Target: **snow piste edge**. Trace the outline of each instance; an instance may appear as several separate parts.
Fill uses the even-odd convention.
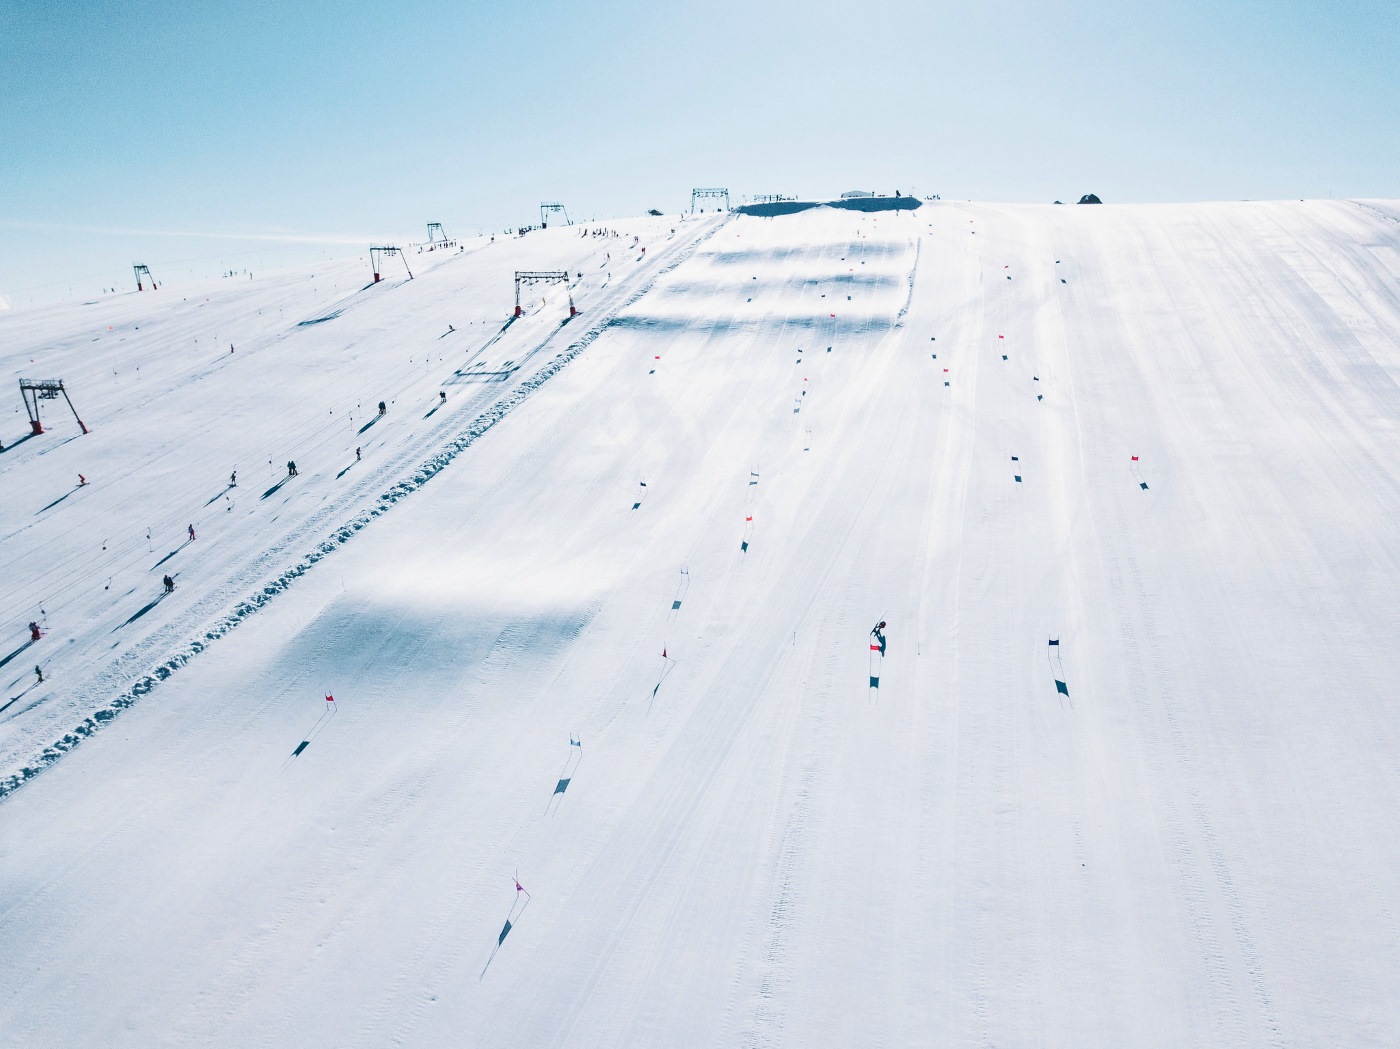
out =
[[[189,642],[54,742],[47,745],[28,763],[0,779],[0,802],[12,795],[138,701],[194,658],[290,587],[292,583],[329,554],[343,546],[362,529],[422,487],[585,350],[616,321],[617,316],[651,292],[657,281],[690,259],[699,247],[723,228],[732,216],[727,216],[654,273],[635,292],[517,388],[477,416],[473,423],[415,470],[409,478],[399,482],[378,497],[371,506],[337,528],[313,550],[238,603],[195,640]]]

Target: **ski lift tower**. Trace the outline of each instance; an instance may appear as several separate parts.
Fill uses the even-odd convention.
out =
[[[540,205],[541,228],[547,228],[548,213],[562,213],[566,225],[573,225],[564,204],[557,202],[542,202]]]
[[[724,199],[724,210],[730,210],[729,192],[727,188],[693,188],[692,193],[691,213],[695,213],[697,201],[714,200]]]
[[[443,225],[439,222],[431,222],[427,224],[428,242],[430,246],[440,239],[443,244],[448,244],[448,239],[444,230]]]
[[[44,432],[40,417],[39,400],[55,400],[62,394],[84,435],[89,432],[73,406],[62,380],[34,380],[20,378],[19,385],[29,418],[32,434],[38,435]]]
[[[138,292],[144,290],[144,286],[143,281],[149,281],[152,290],[157,290],[157,285],[148,266],[144,264],[133,264],[133,268],[138,288]]]
[[[371,246],[370,251],[373,276],[373,282],[378,283],[382,278],[382,262],[385,257],[399,256],[403,262],[409,279],[414,279],[408,266],[406,258],[400,248],[393,246]]]
[[[569,299],[569,314],[571,318],[578,314],[572,296],[572,286],[568,271],[515,271],[515,318],[524,315],[520,300],[521,285],[531,285],[539,283],[563,283],[566,287]]]

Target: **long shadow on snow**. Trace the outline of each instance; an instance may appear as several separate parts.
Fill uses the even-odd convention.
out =
[[[162,593],[147,604],[135,613],[127,620],[113,631],[120,629],[134,622],[142,617],[157,605],[167,594]]]
[[[186,547],[188,546],[190,541],[187,541],[171,551],[153,566],[152,569],[158,568],[164,564]]]
[[[0,668],[2,668],[32,645],[35,642],[31,639],[23,644],[7,656],[0,660]]]
[[[50,509],[67,499],[79,489],[76,487],[36,512],[35,517]]]
[[[15,703],[37,687],[38,683],[37,681],[9,699],[7,702],[0,706],[0,713],[2,713]]]
[[[36,435],[31,432],[26,434],[14,441],[4,446],[4,452],[8,452],[12,451],[24,442],[29,440]]]
[[[661,333],[685,331],[710,334],[722,334],[740,332],[798,330],[815,330],[834,335],[852,332],[874,332],[892,329],[898,323],[895,316],[872,316],[868,314],[847,315],[841,314],[834,318],[828,313],[801,316],[787,315],[748,319],[735,319],[729,318],[708,320],[676,317],[634,316],[615,319],[610,327]]]

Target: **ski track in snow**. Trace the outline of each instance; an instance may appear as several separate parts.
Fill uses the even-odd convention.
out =
[[[944,202],[877,218],[828,210],[702,226],[645,272],[593,292],[597,320],[556,354],[552,312],[463,336],[452,357],[475,399],[381,452],[383,469],[310,510],[287,501],[282,529],[212,592],[121,652],[107,681],[130,711],[105,704],[33,768],[91,734],[91,742],[0,805],[0,1026],[15,1044],[338,1046],[481,1044],[521,1047],[871,1045],[1391,1046],[1400,1027],[1400,949],[1389,874],[1400,864],[1397,678],[1388,654],[1400,626],[1400,470],[1391,451],[1400,421],[1398,205],[1379,201],[1076,208]],[[378,301],[428,312],[443,285],[422,278],[368,295],[298,298],[294,323],[339,312],[380,340]],[[175,358],[138,388],[154,403],[197,382],[234,386],[239,372]],[[32,550],[63,550],[76,498],[15,529]],[[867,688],[868,630],[889,621],[878,689]],[[32,441],[13,460],[37,471],[72,451]],[[571,739],[583,741],[566,795],[556,788]],[[502,397],[484,392],[515,367],[529,377]],[[97,342],[98,367],[126,369],[119,347]],[[249,352],[293,343],[285,323]],[[428,274],[469,271],[450,256]]]
[[[280,594],[326,556],[345,544],[369,523],[418,490],[593,343],[620,313],[644,297],[661,277],[671,272],[723,226],[722,222],[712,226],[654,272],[646,282],[549,363],[489,409],[410,476],[379,496],[375,504],[335,529],[330,536],[302,558],[243,599],[198,638],[187,643],[81,721],[0,782],[0,800],[21,787],[145,696],[194,658]],[[183,623],[208,616],[212,608],[227,603],[229,592],[246,588],[245,577],[265,572],[268,563],[275,563],[304,541],[306,532],[315,532],[325,514],[313,519],[312,526],[285,540],[238,579],[221,587],[195,614],[183,617]],[[104,685],[131,664],[145,662],[182,625],[172,624],[158,637],[124,653],[119,667],[104,676]],[[102,695],[103,683],[92,690],[93,698]],[[339,317],[349,306],[344,306],[332,314]]]

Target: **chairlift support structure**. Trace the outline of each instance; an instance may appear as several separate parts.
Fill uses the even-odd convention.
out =
[[[158,286],[148,266],[144,264],[133,264],[133,269],[138,289],[139,292],[144,290],[144,282],[149,281],[152,290],[157,290]]]
[[[443,224],[439,222],[429,222],[427,225],[427,238],[430,245],[435,243],[439,239],[445,244],[449,239],[445,233]]]
[[[563,203],[557,202],[541,202],[540,209],[541,228],[547,228],[548,217],[549,213],[562,213],[566,225],[572,225],[572,222]]]
[[[22,396],[29,418],[32,434],[38,435],[44,432],[40,416],[39,405],[40,400],[55,400],[61,395],[67,403],[83,434],[87,434],[89,430],[78,415],[69,397],[63,381],[54,379],[36,380],[20,378],[19,383]]]
[[[724,210],[730,210],[729,192],[727,188],[709,187],[711,188],[693,188],[692,193],[691,213],[695,213],[697,201],[714,200],[724,199]]]
[[[514,317],[523,316],[523,308],[521,304],[521,287],[542,283],[560,283],[565,285],[569,300],[569,317],[578,315],[572,296],[572,283],[568,271],[515,271],[515,306]]]
[[[382,262],[385,257],[399,256],[403,262],[409,279],[414,279],[408,264],[406,257],[400,248],[395,246],[372,246],[370,250],[373,278],[374,283],[380,282],[382,278]]]

